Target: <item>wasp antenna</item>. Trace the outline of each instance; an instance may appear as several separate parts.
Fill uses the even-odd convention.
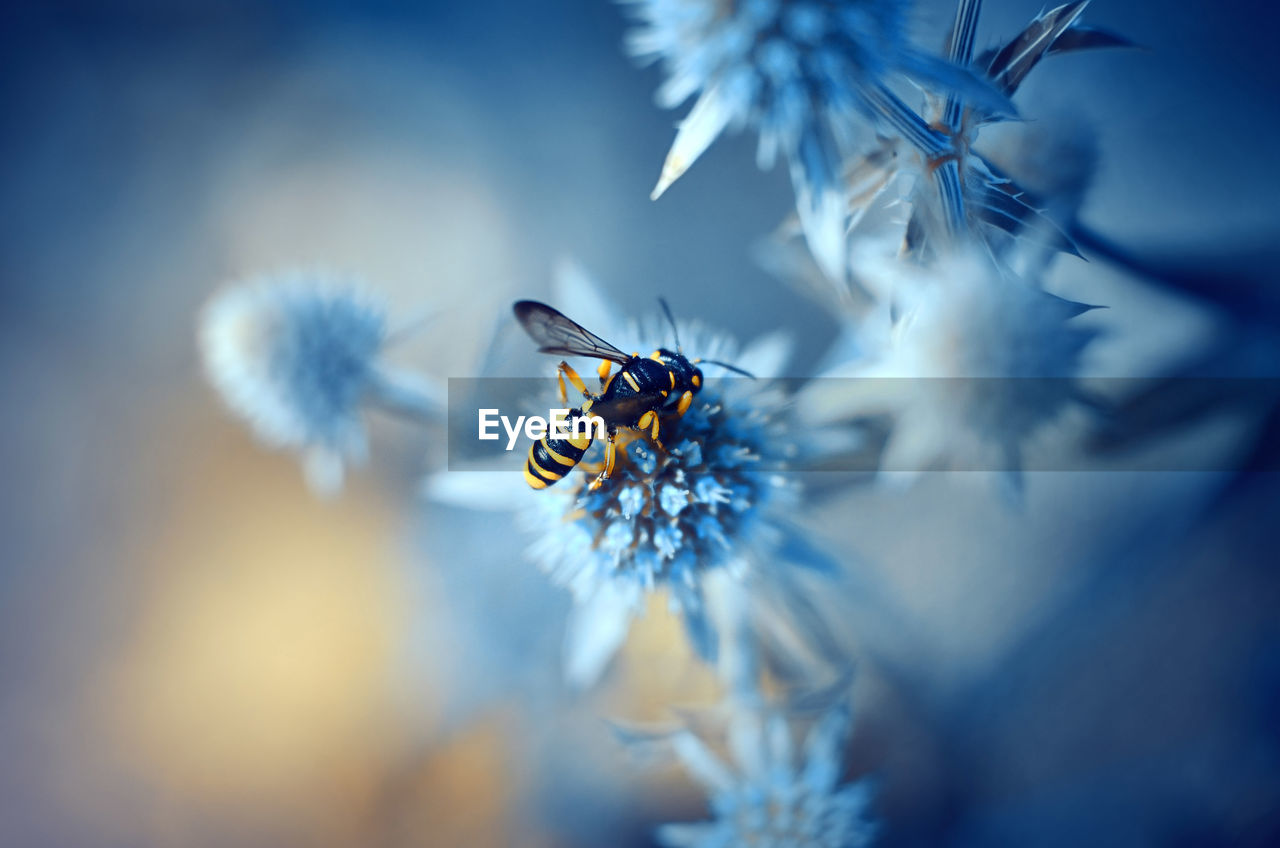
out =
[[[719,366],[735,373],[742,375],[751,379],[756,379],[756,376],[745,370],[731,364],[716,360],[708,359],[699,359],[697,362],[710,364]]]
[[[665,298],[659,297],[658,299],[666,317],[671,326],[673,331],[673,335],[677,349],[677,353],[681,353],[681,345],[679,339],[677,326],[671,310]]]

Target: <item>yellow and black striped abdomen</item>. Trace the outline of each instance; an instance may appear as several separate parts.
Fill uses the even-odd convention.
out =
[[[553,438],[549,435],[536,442],[531,446],[524,474],[526,482],[534,489],[543,489],[555,483],[573,470],[592,443],[592,437],[589,427],[583,434],[575,433],[568,439]]]

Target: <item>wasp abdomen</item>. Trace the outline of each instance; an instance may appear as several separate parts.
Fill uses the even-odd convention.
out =
[[[525,480],[533,489],[543,489],[555,483],[573,470],[592,443],[592,437],[589,427],[585,433],[574,432],[570,438],[553,438],[549,435],[542,438],[531,446],[524,473]]]

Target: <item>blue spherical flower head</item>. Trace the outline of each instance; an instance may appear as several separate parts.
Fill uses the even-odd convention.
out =
[[[833,577],[840,569],[790,521],[801,503],[797,475],[788,474],[848,448],[826,428],[814,428],[793,415],[793,398],[772,382],[786,360],[790,345],[780,333],[760,338],[740,351],[724,337],[684,324],[675,332],[666,321],[643,328],[628,327],[577,266],[566,264],[559,274],[554,302],[573,304],[573,319],[625,351],[680,347],[687,355],[706,357],[703,387],[684,416],[667,407],[659,420],[663,450],[637,431],[618,430],[625,452],[610,478],[594,492],[587,487],[603,457],[603,444],[596,442],[573,473],[548,488],[532,490],[509,464],[505,483],[491,474],[455,472],[433,476],[427,488],[432,498],[476,509],[513,509],[533,538],[529,557],[575,597],[565,639],[566,678],[579,688],[595,682],[627,636],[633,617],[651,591],[662,591],[683,620],[692,645],[736,691],[751,693],[767,670],[798,686],[826,685],[847,672],[847,662],[813,603],[800,571]],[[710,360],[731,363],[761,379],[720,377]]]
[[[408,380],[383,368],[377,361],[389,336],[384,306],[347,279],[293,272],[253,280],[218,294],[209,302],[200,317],[200,341],[206,374],[230,410],[248,423],[257,437],[269,446],[302,452],[308,481],[317,492],[332,493],[341,487],[345,461],[361,462],[367,454],[367,439],[361,416],[362,405],[373,401],[405,410],[429,405]]]
[[[779,471],[795,447],[769,405],[769,394],[743,397],[711,380],[682,418],[670,410],[661,419],[663,450],[647,439],[624,429],[619,432],[619,459],[612,476],[593,492],[586,487],[587,475],[579,474],[536,498],[529,524],[544,534],[531,549],[536,560],[558,582],[570,587],[580,603],[595,611],[578,618],[570,635],[568,677],[581,685],[595,679],[626,633],[630,618],[645,592],[668,589],[673,608],[683,615],[696,647],[706,656],[715,653],[714,639],[706,616],[703,581],[708,573],[723,569],[731,574],[748,568],[752,548],[767,537],[772,513],[795,502],[796,489]],[[601,449],[595,445],[584,460],[588,466],[600,461]]]
[[[815,720],[798,751],[791,727],[780,713],[744,711],[732,719],[727,733],[732,763],[723,762],[693,731],[680,731],[670,739],[675,752],[689,773],[705,786],[710,796],[713,820],[699,823],[662,825],[657,832],[658,842],[670,848],[720,848],[724,846],[786,846],[790,848],[857,848],[871,844],[878,829],[868,814],[873,790],[868,779],[841,786],[842,754],[851,721],[846,708],[836,707]]]

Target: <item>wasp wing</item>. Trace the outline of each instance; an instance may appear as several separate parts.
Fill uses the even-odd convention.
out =
[[[515,316],[530,337],[539,345],[540,352],[567,356],[584,356],[624,363],[631,359],[628,355],[584,328],[555,309],[543,303],[525,300],[517,302],[513,308]]]

